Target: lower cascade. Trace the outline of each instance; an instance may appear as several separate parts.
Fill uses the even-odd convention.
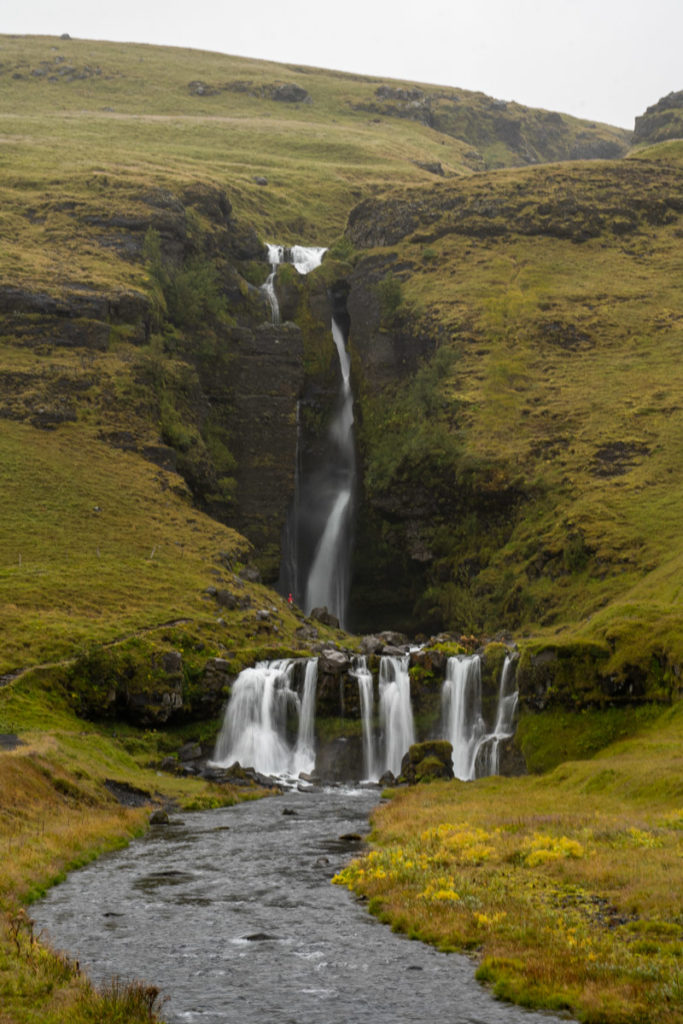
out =
[[[229,765],[238,762],[268,775],[291,776],[312,772],[315,764],[314,716],[317,673],[317,658],[306,661],[302,693],[300,697],[293,685],[297,661],[291,659],[259,663],[254,667],[243,670],[235,682],[222,729],[217,741],[214,758],[216,763]],[[294,740],[290,740],[292,717],[297,722]]]
[[[237,763],[260,773],[289,779],[314,774],[318,752],[316,741],[316,707],[318,676],[318,658],[265,661],[242,671],[234,684],[214,753],[213,763],[226,767]],[[518,695],[515,686],[514,657],[506,656],[500,673],[493,725],[488,728],[483,714],[481,661],[478,655],[448,658],[441,693],[441,719],[431,728],[429,738],[447,739],[452,745],[453,776],[464,781],[500,772],[500,745],[513,737]],[[410,654],[381,656],[377,684],[364,656],[354,656],[349,665],[347,676],[357,687],[356,720],[360,719],[361,737],[351,778],[377,782],[387,773],[399,778],[404,756],[416,739],[409,674]],[[345,718],[342,678],[338,682],[341,718]],[[355,735],[357,726],[348,730]]]

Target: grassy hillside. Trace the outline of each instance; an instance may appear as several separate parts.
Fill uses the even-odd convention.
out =
[[[676,144],[669,143],[633,161],[561,165],[477,175],[459,183],[400,190],[365,202],[353,212],[348,236],[357,247],[358,313],[351,335],[358,362],[366,498],[398,552],[412,546],[417,572],[420,559],[428,565],[418,611],[438,626],[494,629],[502,623],[547,637],[585,636],[600,640],[612,655],[610,672],[634,658],[648,673],[653,653],[670,676],[681,658],[681,523],[683,420],[680,360],[683,323],[680,289],[683,173]],[[416,374],[387,381],[373,362],[372,332],[383,336],[385,348],[404,351],[431,339],[432,351]],[[392,283],[393,309],[382,311],[382,292]]]
[[[69,647],[155,622],[197,615],[212,558],[239,540],[190,508],[190,501],[229,525],[238,521],[245,455],[235,456],[247,423],[239,398],[242,336],[268,315],[253,286],[264,279],[263,240],[335,243],[325,280],[347,287],[359,407],[358,433],[364,473],[355,588],[359,627],[395,613],[410,628],[494,630],[502,625],[536,635],[593,638],[604,644],[617,672],[648,636],[639,670],[670,676],[680,661],[678,603],[681,414],[676,397],[680,387],[680,161],[676,142],[638,152],[638,160],[570,162],[482,171],[482,167],[584,152],[623,152],[625,133],[463,92],[181,50],[47,38],[3,37],[0,175],[2,366],[6,485],[2,546],[8,588],[6,669],[64,654]],[[305,366],[320,338],[320,291],[317,311],[290,303],[302,329]],[[256,556],[273,578],[277,565],[277,522]],[[285,449],[248,455],[263,474],[289,458]],[[257,537],[271,513],[257,504],[250,520]],[[513,144],[510,117],[525,140],[526,157]]]
[[[681,596],[683,467],[681,251],[683,143],[669,139],[624,158],[630,137],[625,131],[458,90],[254,61],[195,51],[64,39],[1,36],[0,58],[0,734],[20,734],[26,745],[0,755],[0,827],[13,857],[0,882],[0,1021],[148,1019],[144,989],[138,1009],[103,1008],[73,966],[40,952],[18,907],[70,866],[143,827],[147,810],[121,810],[104,783],[111,778],[145,790],[153,803],[206,806],[235,794],[156,773],[157,760],[187,739],[210,738],[227,683],[208,693],[206,662],[218,658],[229,676],[261,656],[309,651],[312,642],[350,639],[311,622],[259,582],[255,564],[276,575],[280,524],[293,481],[298,399],[314,451],[334,390],[329,294],[349,312],[361,477],[353,598],[359,627],[514,633],[523,648],[519,672],[527,715],[519,738],[531,768],[546,768],[658,720],[631,745],[543,777],[405,797],[410,815],[431,828],[467,811],[476,827],[495,830],[495,893],[508,897],[508,871],[528,869],[517,832],[551,831],[545,853],[585,844],[586,858],[547,857],[551,873],[514,896],[516,913],[532,913],[541,945],[560,916],[564,929],[551,944],[574,974],[550,978],[531,935],[522,936],[468,875],[469,901],[437,936],[387,908],[399,925],[448,946],[486,945],[483,974],[507,998],[570,1009],[596,1021],[619,1021],[629,993],[673,1022],[680,1002],[680,974],[670,971],[680,945],[663,899],[680,824],[680,713],[642,708],[567,716],[572,707],[677,699],[683,662]],[[273,331],[259,286],[266,276],[265,241],[331,246],[321,269],[304,280],[284,267],[278,287],[288,325]],[[185,700],[179,723],[167,726],[162,692]],[[651,886],[636,876],[644,850],[659,872]],[[118,721],[141,696],[146,700],[138,727]],[[592,928],[593,959],[567,955]],[[554,820],[559,795],[573,821]],[[521,820],[507,823],[512,799]],[[549,743],[549,721],[563,741]],[[101,716],[96,728],[77,715]]]

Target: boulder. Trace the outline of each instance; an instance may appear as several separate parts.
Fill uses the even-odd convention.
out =
[[[187,762],[199,759],[203,756],[202,748],[200,744],[195,742],[188,742],[182,746],[178,752],[178,759],[182,762]]]
[[[385,647],[392,647],[396,648],[408,646],[409,644],[409,640],[407,636],[399,632],[389,630],[379,632],[378,637],[382,642]]]
[[[168,813],[162,809],[156,809],[150,816],[149,821],[150,825],[169,825],[170,821]]]
[[[383,642],[379,637],[372,635],[362,637],[360,646],[362,653],[366,656],[370,656],[374,654],[380,654],[384,646]]]
[[[439,779],[454,779],[452,759],[452,744],[445,740],[431,740],[421,743],[413,744],[402,760],[401,771],[401,779],[411,784]]]
[[[338,629],[340,626],[339,619],[327,610],[327,606],[313,608],[310,614],[310,618],[314,619],[329,627]]]
[[[273,86],[272,95],[272,99],[276,101],[294,103],[311,102],[310,94],[303,88],[292,82]]]
[[[350,660],[348,655],[344,652],[329,648],[323,650],[319,656],[318,669],[320,675],[338,675],[348,670],[350,666]]]

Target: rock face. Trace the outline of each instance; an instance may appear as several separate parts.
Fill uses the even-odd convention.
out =
[[[280,540],[287,512],[294,490],[297,444],[297,401],[303,387],[303,350],[301,332],[294,324],[286,323],[276,327],[269,324],[260,325],[256,330],[234,329],[231,333],[233,353],[229,398],[230,410],[228,418],[233,453],[237,461],[237,517],[233,524],[253,542],[260,555],[259,561],[265,582],[273,582],[278,576]]]
[[[610,671],[608,667],[611,652],[607,646],[597,643],[578,642],[556,646],[549,644],[523,650],[517,670],[516,678],[521,702],[524,707],[533,711],[543,711],[552,707],[574,709],[635,704],[653,701],[669,702],[678,698],[680,691],[680,668],[662,654],[647,668],[626,663],[617,670]]]
[[[254,263],[267,269],[265,248],[249,225],[237,220],[225,191],[196,181],[176,191],[155,187],[122,196],[112,192],[106,205],[50,201],[61,214],[67,205],[75,236],[86,231],[93,244],[137,267],[138,277],[150,279],[150,289],[64,287],[54,294],[7,283],[0,285],[0,315],[4,333],[15,346],[34,350],[41,358],[30,371],[5,371],[0,382],[0,416],[52,430],[78,419],[83,404],[101,422],[100,440],[139,455],[183,477],[197,505],[219,520],[242,529],[257,548],[265,581],[277,579],[281,530],[294,487],[298,403],[303,387],[303,351],[301,333],[292,323],[273,328],[265,300],[249,279],[259,276]],[[112,340],[119,345],[123,362],[114,372],[127,385],[111,389],[98,364],[100,355],[111,351]],[[51,352],[68,348],[73,359],[52,367]],[[145,393],[141,401],[132,401],[130,395]],[[283,87],[283,100],[290,98],[291,89]],[[154,355],[146,348],[153,339]]]

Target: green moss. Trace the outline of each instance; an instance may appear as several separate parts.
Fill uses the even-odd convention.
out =
[[[578,713],[556,709],[537,713],[525,713],[521,715],[517,726],[515,743],[522,751],[529,771],[536,773],[548,772],[563,762],[588,759],[618,740],[633,736],[661,715],[661,707],[657,705],[646,705],[638,707],[612,707],[604,709],[585,709]]]

